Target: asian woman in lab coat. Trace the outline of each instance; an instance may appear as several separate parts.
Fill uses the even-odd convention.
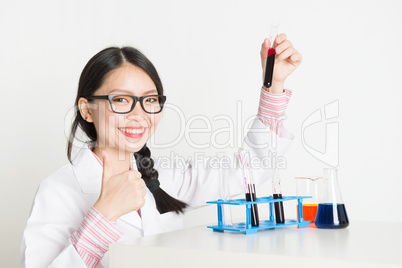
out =
[[[120,48],[112,47],[103,50],[90,59],[81,74],[76,100],[77,110],[68,146],[69,163],[43,181],[39,186],[21,243],[21,267],[84,267],[108,267],[108,248],[111,243],[182,228],[182,215],[186,210],[204,205],[206,201],[218,199],[227,194],[227,187],[222,187],[222,178],[230,178],[228,187],[231,194],[242,192],[241,171],[235,167],[221,171],[207,164],[200,168],[189,162],[185,168],[177,169],[174,165],[167,167],[157,166],[146,143],[156,130],[166,98],[157,71],[149,60],[136,49],[129,47]],[[267,156],[269,144],[276,137],[277,155],[283,155],[294,137],[284,129],[280,119],[284,114],[291,92],[283,87],[286,79],[300,64],[301,56],[283,33],[275,39],[277,53],[272,88],[262,88],[258,114],[245,140],[244,147],[250,151],[250,156],[261,159]],[[89,140],[71,161],[72,143],[78,129],[83,130]],[[270,178],[272,170],[262,167],[254,169],[254,177],[258,184]],[[261,48],[261,61],[264,69],[270,41],[265,39]]]

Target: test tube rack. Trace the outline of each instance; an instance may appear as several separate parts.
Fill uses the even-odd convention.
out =
[[[273,228],[294,225],[298,225],[299,228],[308,227],[312,221],[307,221],[303,220],[302,200],[308,198],[313,198],[310,196],[284,196],[279,199],[275,199],[271,196],[258,198],[254,201],[247,201],[244,199],[234,199],[224,200],[220,199],[216,201],[210,201],[206,203],[211,204],[217,204],[218,218],[218,225],[210,226],[206,227],[211,228],[216,232],[230,231],[241,232],[245,232],[245,234],[252,234],[257,233],[258,230],[265,230]],[[274,203],[277,202],[291,201],[292,200],[298,200],[298,220],[290,219],[285,219],[285,223],[276,223],[274,217]],[[236,223],[229,225],[225,225],[223,221],[223,205],[246,205],[246,222]],[[251,210],[252,204],[263,204],[265,203],[269,203],[269,220],[259,220],[259,226],[251,226]]]

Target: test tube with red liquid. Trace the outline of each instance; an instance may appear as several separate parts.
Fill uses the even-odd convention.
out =
[[[272,180],[273,198],[274,199],[282,199],[281,181],[281,177],[279,169],[275,169],[274,175]],[[275,213],[275,217],[276,223],[284,223],[285,221],[284,210],[282,201],[280,201],[274,203]]]
[[[277,24],[276,24],[271,27],[271,31],[270,40],[271,45],[268,49],[267,53],[266,68],[265,66],[264,82],[263,84],[265,88],[269,88],[272,86],[272,82],[274,69],[275,58],[276,52],[275,50],[276,46],[275,39],[278,34],[279,25]]]
[[[239,157],[240,166],[242,167],[243,175],[245,190],[245,197],[246,201],[256,201],[256,191],[249,160],[249,153],[247,150],[239,149],[238,157]],[[254,226],[259,226],[259,220],[258,209],[257,204],[252,204],[251,207],[251,225]]]

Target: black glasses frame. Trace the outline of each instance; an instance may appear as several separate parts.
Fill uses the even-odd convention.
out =
[[[139,102],[142,108],[146,113],[151,114],[155,114],[160,113],[163,109],[164,104],[166,100],[166,96],[164,95],[148,95],[140,97],[135,96],[126,94],[115,94],[111,95],[98,95],[87,97],[87,99],[101,99],[108,100],[110,104],[110,106],[113,112],[119,114],[126,114],[132,112],[135,107],[137,103],[138,102]],[[134,100],[133,104],[130,110],[126,112],[118,112],[114,111],[112,101],[115,96],[123,96],[132,97]],[[147,112],[143,105],[143,100],[149,97],[157,97],[161,100],[160,104],[161,110],[157,112]]]

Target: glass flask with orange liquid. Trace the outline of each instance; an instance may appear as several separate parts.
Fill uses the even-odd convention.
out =
[[[321,181],[322,177],[311,178],[309,177],[296,177],[296,181],[297,193],[298,196],[311,196],[313,198],[303,199],[302,212],[303,210],[303,220],[310,221],[315,221],[318,205],[318,197],[321,190]],[[297,212],[299,211],[297,208]]]

